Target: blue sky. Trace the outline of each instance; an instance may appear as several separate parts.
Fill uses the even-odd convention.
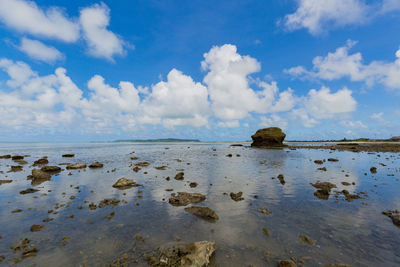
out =
[[[47,1],[0,0],[0,141],[100,141],[129,138],[160,138],[164,137],[193,138],[210,141],[247,140],[260,127],[278,126],[283,128],[289,139],[333,139],[358,137],[385,138],[400,134],[400,2],[396,0],[371,1],[353,0],[215,1]]]

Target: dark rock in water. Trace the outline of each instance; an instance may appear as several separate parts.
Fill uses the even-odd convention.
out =
[[[77,169],[86,168],[86,164],[78,163],[77,164],[73,164],[66,166],[66,169]]]
[[[73,157],[76,155],[74,154],[63,154],[62,157]]]
[[[185,206],[189,204],[194,204],[199,203],[205,200],[206,199],[205,195],[198,193],[192,193],[182,192],[178,192],[178,195],[174,194],[176,193],[171,194],[169,201],[170,204],[176,206]]]
[[[392,219],[393,224],[400,228],[400,211],[398,210],[388,210],[390,211],[382,212],[382,214],[387,216]]]
[[[313,240],[308,236],[304,234],[300,234],[299,237],[300,244],[304,245],[308,245],[306,244],[313,246],[315,243],[315,241]]]
[[[323,164],[323,161],[321,160],[314,160],[315,165],[316,164],[321,164],[319,165]]]
[[[333,162],[337,162],[340,160],[333,158],[328,158],[328,161]]]
[[[264,232],[262,233],[268,237],[270,236],[270,233],[266,227],[263,227],[262,231]]]
[[[231,144],[231,146],[236,147],[241,147],[244,145],[240,144]]]
[[[233,193],[232,191],[230,194],[231,199],[235,201],[240,201],[245,199],[242,197],[243,192]]]
[[[375,167],[371,167],[370,169],[371,173],[375,173],[373,174],[377,173],[377,168]]]
[[[89,164],[89,168],[102,168],[104,165],[102,163],[98,162],[96,162],[92,163],[90,166]]]
[[[11,170],[10,168],[9,172],[18,172],[23,170],[23,167],[21,166],[11,166]]]
[[[34,162],[33,166],[44,165],[49,163],[48,159],[46,158],[42,158],[40,159],[39,159],[35,161]]]
[[[32,171],[32,175],[31,175],[32,180],[49,180],[51,179],[51,175],[47,172],[49,171],[44,171],[41,169],[33,169]],[[55,165],[54,167],[56,167]],[[58,166],[57,168],[59,168]]]
[[[133,179],[128,179],[124,177],[123,177],[119,179],[118,179],[116,183],[112,186],[115,188],[123,190],[124,189],[129,189],[129,188],[141,186],[140,184],[135,183]]]
[[[14,155],[13,157],[12,155],[12,160],[23,160],[24,158],[24,156],[20,155]]]
[[[2,155],[1,154],[0,159],[7,159],[11,158],[11,155],[7,154],[8,155]]]
[[[188,185],[192,188],[198,187],[197,186],[198,184],[196,182],[192,182]]]
[[[62,169],[60,167],[56,166],[45,166],[40,169],[43,172],[48,172],[53,173],[60,172]]]
[[[279,174],[277,177],[282,185],[286,184],[285,183],[284,177],[283,174]]]
[[[38,189],[28,188],[28,189],[20,191],[19,193],[21,194],[25,194],[34,193],[40,191]]]
[[[7,183],[11,183],[13,181],[11,180],[0,180],[0,185]]]
[[[272,212],[268,210],[268,209],[264,207],[260,207],[258,210],[259,212],[263,214],[268,215],[272,214]]]
[[[316,168],[318,169],[316,170],[327,171],[326,167],[322,167],[320,168]]]
[[[142,169],[140,168],[136,166],[136,167],[133,168],[133,171],[137,172]]]
[[[150,165],[150,163],[148,162],[140,162],[136,164],[135,165],[135,166],[140,167],[146,167]]]
[[[180,173],[177,173],[174,179],[177,180],[184,180],[184,173],[182,172],[178,172]]]
[[[207,207],[192,206],[184,209],[185,211],[197,216],[208,221],[209,221],[213,222],[218,220],[219,218],[215,211]]]
[[[151,266],[176,266],[199,267],[208,266],[210,262],[210,258],[213,254],[217,247],[215,242],[205,241],[201,241],[183,245],[174,245],[158,249],[157,251],[153,252],[153,255],[147,257],[147,263]]]
[[[313,186],[318,189],[315,193],[314,191],[314,195],[320,199],[327,200],[329,199],[331,189],[337,187],[336,185],[329,182],[316,182],[318,183],[310,184]]]
[[[291,260],[279,260],[278,263],[278,267],[296,267],[297,265]]]
[[[342,192],[344,195],[347,201],[350,202],[354,199],[359,199],[362,198],[358,195],[354,194],[350,194],[348,190],[342,190]]]
[[[253,147],[283,147],[283,141],[286,136],[286,134],[282,132],[281,128],[275,127],[271,127],[269,128],[259,129],[255,134],[251,136],[251,137],[253,141],[251,145]]]
[[[160,170],[166,170],[167,168],[167,166],[157,166],[159,167],[155,167],[155,169]]]
[[[32,225],[30,229],[31,232],[36,232],[41,230],[44,229],[44,225]]]

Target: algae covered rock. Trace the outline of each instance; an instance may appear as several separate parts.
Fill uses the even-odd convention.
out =
[[[251,137],[253,141],[251,145],[253,147],[280,147],[284,146],[283,143],[284,138],[285,139],[286,135],[287,134],[283,133],[281,129],[277,127],[271,127],[269,128],[259,129],[255,134],[251,136]]]

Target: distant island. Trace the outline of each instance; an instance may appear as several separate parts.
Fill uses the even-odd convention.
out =
[[[395,136],[389,139],[374,139],[364,138],[348,139],[344,138],[340,140],[313,140],[309,141],[299,140],[288,140],[285,142],[372,142],[370,143],[379,142],[400,142],[400,136]]]
[[[200,140],[196,139],[181,139],[171,138],[168,138],[164,139],[141,139],[123,140],[116,140],[112,142],[144,142],[148,143],[173,142],[201,142]]]

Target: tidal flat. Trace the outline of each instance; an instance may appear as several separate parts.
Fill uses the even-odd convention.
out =
[[[222,143],[0,143],[0,265],[33,266],[168,266],[168,255],[162,254],[163,248],[203,241],[215,242],[215,250],[209,258],[209,266],[275,266],[286,263],[298,266],[400,266],[400,229],[399,225],[400,195],[400,153],[316,148],[310,149],[304,148],[305,144],[277,149],[262,149]]]

